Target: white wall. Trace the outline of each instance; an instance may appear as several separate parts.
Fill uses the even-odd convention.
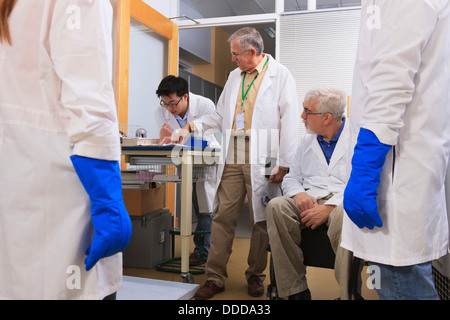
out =
[[[315,86],[326,85],[331,85],[339,87],[351,96],[353,73],[356,56],[360,17],[360,8],[355,9],[324,11],[305,12],[297,14],[282,15],[281,19],[280,42],[280,62],[288,68],[296,81],[297,93],[299,101],[300,111],[302,111],[303,100],[306,92]],[[304,126],[301,121],[299,139],[305,132]]]
[[[138,125],[147,130],[147,137],[152,138],[159,138],[159,129],[156,125],[154,118],[154,112],[156,108],[160,108],[159,101],[155,93],[160,82],[167,74],[168,63],[167,59],[168,53],[168,41],[132,18],[131,24],[130,41],[130,66],[129,89],[128,124],[133,126]],[[177,1],[170,0],[142,0],[165,16],[169,17],[177,15]]]
[[[130,65],[129,88],[128,125],[138,125],[147,130],[147,137],[152,138],[159,138],[159,129],[156,125],[154,118],[154,112],[156,108],[160,108],[159,101],[155,92],[162,78],[166,76],[168,48],[167,41],[156,33],[151,31],[135,20],[132,20],[130,36]]]

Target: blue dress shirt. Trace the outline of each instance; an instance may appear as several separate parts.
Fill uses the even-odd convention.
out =
[[[345,123],[345,118],[343,118],[343,122],[337,135],[332,139],[330,141],[326,141],[322,136],[318,135],[317,138],[325,157],[328,164],[329,164],[333,153],[340,136],[344,127]]]

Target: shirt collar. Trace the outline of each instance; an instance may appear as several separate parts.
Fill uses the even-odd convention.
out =
[[[175,118],[181,121],[188,119],[187,118],[187,113],[189,112],[186,112],[184,118],[182,118],[178,115],[175,115]]]
[[[260,62],[255,68],[250,71],[247,71],[248,74],[251,74],[255,72],[256,71],[258,75],[262,73],[264,66],[268,58],[268,56],[267,54],[263,54],[263,58]],[[242,70],[241,75],[245,73],[245,71],[243,71]]]

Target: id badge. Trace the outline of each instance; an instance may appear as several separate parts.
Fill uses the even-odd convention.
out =
[[[236,115],[236,130],[244,130],[245,128],[244,120],[244,116],[245,114],[243,113],[241,113]]]

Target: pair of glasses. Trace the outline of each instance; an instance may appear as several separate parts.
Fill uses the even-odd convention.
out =
[[[240,53],[237,53],[231,52],[232,57],[236,58],[237,57],[248,52],[249,51],[251,50],[249,49],[250,50],[246,50]]]
[[[160,104],[163,108],[164,107],[176,108],[178,104],[179,104],[183,97],[181,97],[178,101],[178,102],[174,104],[175,103],[171,103],[167,104],[162,100],[160,100]]]
[[[314,113],[309,110],[310,109],[304,108],[303,107],[303,111],[307,117],[313,115],[323,115],[327,113]]]

